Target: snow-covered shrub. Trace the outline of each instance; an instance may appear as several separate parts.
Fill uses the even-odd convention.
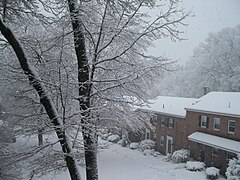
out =
[[[129,145],[129,143],[128,138],[124,135],[123,135],[121,140],[117,141],[119,142],[117,143],[123,147],[127,147],[125,146]]]
[[[150,149],[154,149],[155,145],[155,142],[151,140],[147,139],[148,140],[144,140],[140,142],[140,147],[139,145],[140,150],[145,151],[143,150]]]
[[[111,135],[106,139],[110,142],[117,143],[120,139],[119,135]]]
[[[118,141],[117,144],[122,145],[123,141],[122,139]]]
[[[226,174],[228,180],[239,180],[240,178],[240,155],[239,153],[236,160],[236,158],[229,160],[228,168],[227,169],[225,174]]]
[[[214,167],[209,167],[206,169],[206,173],[207,179],[217,179],[219,176],[219,169]]]
[[[171,156],[171,161],[175,162],[176,163],[186,163],[190,158],[189,150],[183,149],[175,151],[174,151],[172,155]]]
[[[155,150],[153,149],[146,149],[143,151],[143,155],[153,155],[154,157],[154,154]]]
[[[101,137],[103,140],[107,140],[110,135],[111,137],[112,133],[105,133],[107,134],[102,134]]]
[[[201,171],[205,169],[205,164],[202,162],[196,162],[198,161],[192,162],[193,161],[188,161],[186,164],[186,169],[192,171]]]
[[[130,143],[129,148],[135,150],[133,149],[138,149],[139,147],[139,143],[135,142],[131,142],[133,143]]]
[[[163,161],[168,162],[172,161],[171,160],[171,154],[167,154],[163,159]]]

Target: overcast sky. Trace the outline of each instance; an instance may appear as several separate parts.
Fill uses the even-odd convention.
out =
[[[155,55],[165,55],[176,60],[178,59],[180,64],[184,64],[192,55],[194,47],[195,48],[200,44],[198,43],[204,42],[210,32],[217,32],[226,27],[234,27],[240,23],[240,0],[183,0],[183,4],[185,8],[192,11],[195,17],[188,18],[186,21],[189,25],[185,30],[184,38],[189,40],[174,43],[169,40],[160,40],[154,44],[156,44],[154,48],[150,48],[149,52]]]

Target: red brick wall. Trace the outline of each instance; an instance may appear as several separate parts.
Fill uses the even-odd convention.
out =
[[[186,124],[186,120],[184,118],[180,118],[171,116],[162,115],[158,114],[157,116],[156,133],[156,150],[162,153],[162,154],[166,154],[166,140],[167,136],[169,136],[173,137],[173,152],[180,149],[187,148],[188,142],[187,143],[186,131],[187,129],[185,125]],[[161,117],[168,118],[173,118],[174,120],[174,124],[173,128],[171,128],[164,126],[161,125]],[[160,145],[160,137],[163,136],[165,137],[164,145]]]
[[[240,141],[240,118],[223,116],[216,115],[197,112],[195,112],[187,111],[186,119],[187,121],[187,129],[188,135],[192,134],[192,133],[197,131],[206,133],[222,137],[238,141]],[[210,127],[206,128],[199,127],[199,116],[202,116],[200,115],[205,115],[209,117],[209,126]],[[228,120],[235,120],[235,133],[233,134],[228,133]],[[220,129],[221,130],[217,131],[213,129],[214,117],[216,117],[220,118]]]

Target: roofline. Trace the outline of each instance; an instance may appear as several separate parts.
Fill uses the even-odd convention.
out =
[[[235,114],[231,114],[218,112],[208,111],[204,110],[200,110],[188,108],[183,108],[187,111],[196,112],[202,112],[215,115],[219,115],[233,117],[240,118],[240,115]]]
[[[196,140],[192,138],[190,138],[188,137],[189,140],[195,142],[206,145],[212,147],[226,151],[238,154],[239,152],[240,154],[240,151],[236,151],[226,148],[215,145],[213,145],[209,143],[198,140]]]
[[[171,116],[183,119],[187,117],[185,116],[177,115],[175,114],[165,113],[158,111],[150,110],[139,108],[135,109],[138,110],[140,110],[148,112],[156,113],[168,116]]]

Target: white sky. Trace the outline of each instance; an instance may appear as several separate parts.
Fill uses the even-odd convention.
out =
[[[191,57],[193,53],[193,49],[197,47],[199,43],[204,42],[210,32],[217,32],[226,27],[234,27],[240,23],[240,0],[183,0],[183,5],[187,10],[191,10],[196,17],[190,17],[185,22],[189,24],[185,31],[184,38],[189,40],[178,42],[172,42],[168,39],[164,39],[157,41],[155,47],[149,48],[149,53],[156,55],[164,55],[171,58],[175,60],[179,60],[179,64],[183,64]]]

